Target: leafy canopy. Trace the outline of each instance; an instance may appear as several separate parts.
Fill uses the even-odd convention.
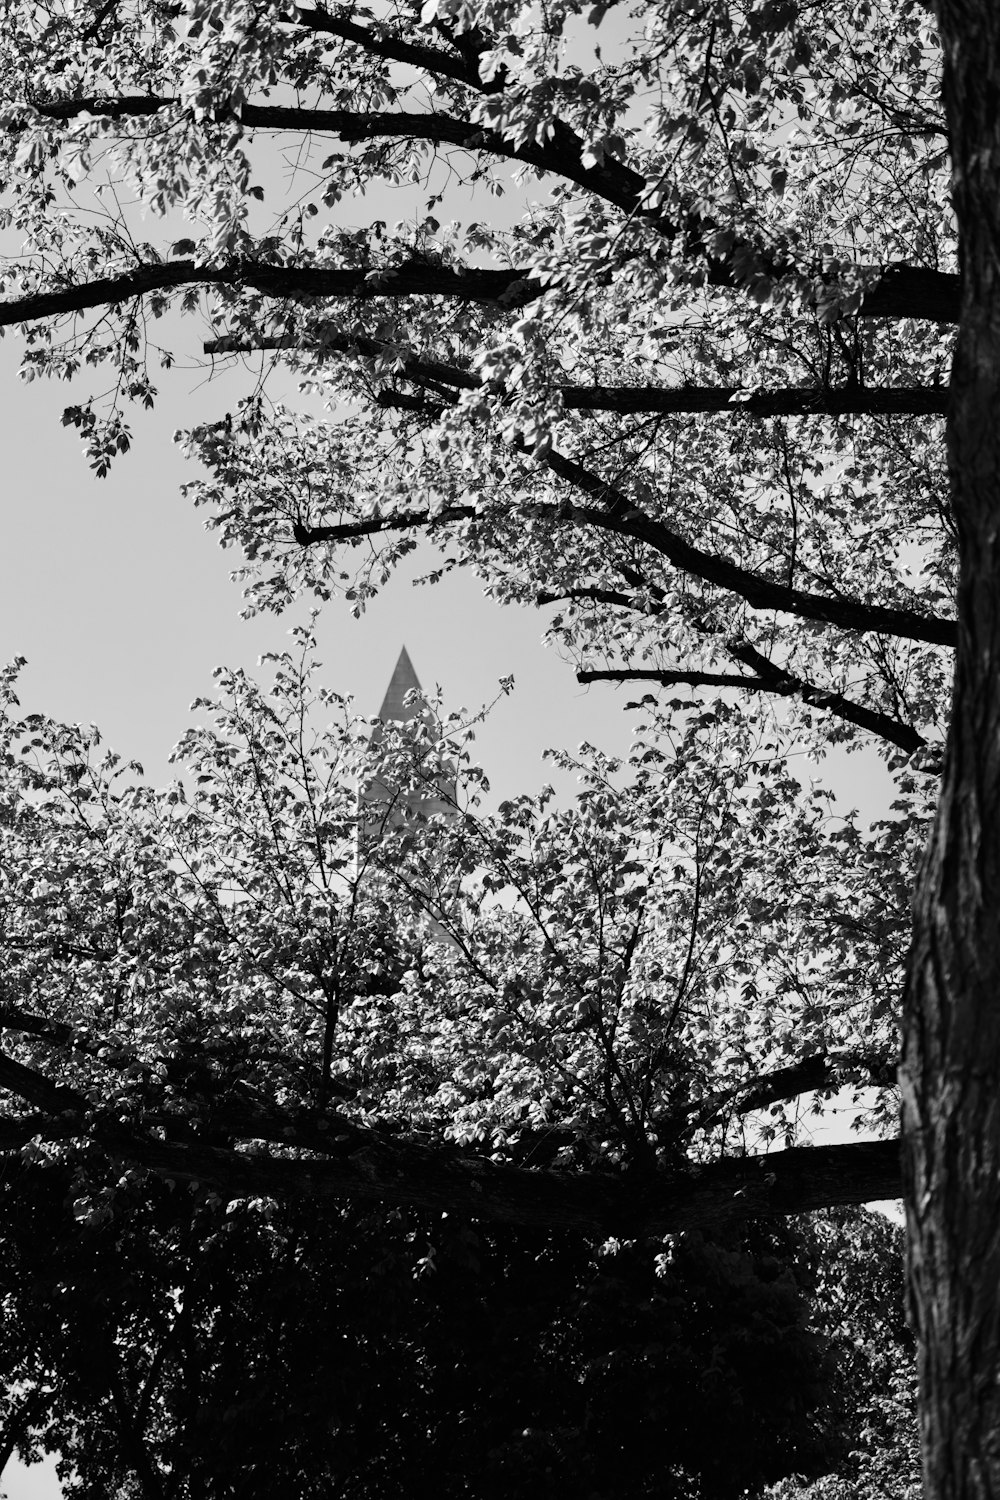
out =
[[[345,704],[315,688],[310,635],[274,661],[273,692],[224,674],[210,725],[181,745],[188,781],[162,794],[126,785],[82,731],[7,715],[5,855],[5,1142],[44,1154],[81,1135],[124,1161],[227,1194],[354,1195],[605,1233],[650,1233],[888,1195],[898,1181],[892,1142],[796,1151],[796,1101],[852,1081],[891,1089],[907,887],[928,814],[942,733],[955,565],[940,436],[957,291],[934,25],[919,0],[857,5],[666,0],[637,7],[476,3],[314,8],[268,3],[125,3],[38,5],[2,39],[3,325],[21,328],[29,377],[109,366],[110,392],[68,407],[98,474],[128,445],[127,403],[154,401],[153,367],[195,311],[210,324],[203,357],[251,361],[246,400],[180,435],[201,473],[187,488],[224,544],[239,550],[250,611],[345,591],[358,610],[417,544],[439,549],[428,568],[473,567],[496,599],[544,606],[548,631],[588,681],[609,676],[686,691],[646,702],[634,755],[624,768],[589,750],[567,760],[584,780],[578,806],[560,810],[544,792],[485,812],[457,723],[370,745]],[[871,831],[833,816],[791,759],[837,744],[882,755],[899,791]],[[455,818],[397,828],[359,851],[354,785],[434,776],[442,754],[461,770]],[[269,395],[271,365],[290,371],[283,405]],[[775,1136],[789,1148],[760,1162],[745,1152]]]
[[[634,751],[624,765],[589,747],[559,757],[582,787],[569,808],[545,790],[493,807],[469,749],[474,722],[430,711],[379,736],[319,680],[311,629],[268,661],[268,684],[228,671],[177,754],[180,780],[157,792],[85,730],[18,712],[15,663],[3,677],[0,802],[0,1139],[11,1198],[4,1368],[25,1399],[3,1442],[26,1450],[43,1401],[50,1447],[89,1442],[94,1485],[166,1494],[168,1473],[207,1486],[216,1456],[253,1450],[263,1408],[288,1421],[288,1445],[270,1444],[278,1480],[328,1482],[330,1425],[355,1430],[353,1395],[329,1372],[335,1412],[303,1395],[303,1287],[318,1319],[343,1327],[378,1255],[394,1267],[375,1322],[351,1328],[354,1368],[374,1340],[411,1396],[393,1441],[436,1406],[425,1304],[397,1293],[406,1224],[439,1225],[460,1268],[474,1220],[492,1273],[534,1286],[559,1235],[569,1313],[550,1324],[550,1427],[525,1438],[516,1399],[496,1413],[501,1472],[526,1483],[557,1450],[591,1476],[613,1450],[580,1446],[580,1376],[633,1391],[649,1320],[610,1351],[586,1332],[637,1298],[662,1310],[673,1273],[623,1249],[616,1295],[597,1290],[590,1247],[674,1236],[698,1275],[745,1275],[726,1247],[740,1222],[894,1194],[899,1176],[893,1139],[809,1148],[800,1129],[811,1101],[846,1083],[876,1088],[868,1123],[892,1136],[896,1012],[911,875],[934,791],[946,704],[956,559],[940,436],[958,290],[939,95],[940,43],[922,0],[657,0],[639,5],[450,0],[316,8],[266,0],[46,0],[14,10],[0,40],[0,323],[24,337],[24,375],[86,381],[67,413],[99,475],[130,445],[129,404],[152,405],[179,348],[248,366],[246,396],[233,411],[199,410],[178,438],[196,465],[188,493],[236,560],[251,612],[344,593],[359,612],[417,546],[431,577],[464,565],[499,602],[542,607],[547,632],[585,680],[636,680],[642,699]],[[870,829],[837,815],[801,767],[834,744],[882,757],[896,798]],[[879,1366],[868,1411],[873,1429],[902,1430],[907,1379]],[[92,1333],[101,1369],[75,1366],[51,1311],[64,1294]],[[62,1224],[68,1201],[78,1226],[34,1275],[22,1249],[40,1225]],[[398,816],[398,796],[435,795],[454,784],[449,816]],[[439,1295],[457,1288],[449,1332],[482,1311],[460,1269]],[[285,1344],[288,1403],[263,1367],[263,1337]],[[719,1491],[777,1475],[753,1450]],[[792,1324],[779,1284],[749,1311]],[[856,1369],[876,1370],[876,1335],[854,1339]],[[676,1363],[664,1362],[658,1400],[680,1402]],[[272,1323],[259,1324],[262,1285],[282,1294]],[[337,1449],[338,1477],[351,1470],[354,1434]],[[316,1271],[350,1253],[336,1284]],[[393,1453],[381,1428],[364,1451]],[[821,1287],[836,1323],[836,1277]],[[683,1442],[670,1482],[687,1482]]]

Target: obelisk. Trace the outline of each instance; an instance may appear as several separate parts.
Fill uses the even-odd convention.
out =
[[[388,832],[439,814],[453,819],[457,812],[457,790],[455,778],[440,750],[440,725],[430,709],[421,701],[405,702],[409,692],[420,693],[421,687],[405,645],[401,651],[382,703],[371,739],[372,746],[378,746],[383,738],[382,724],[412,725],[413,771],[409,785],[389,785],[384,776],[376,776],[361,789],[359,799],[362,805],[361,832],[364,842]]]

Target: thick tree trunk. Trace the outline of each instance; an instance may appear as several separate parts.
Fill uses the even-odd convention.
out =
[[[950,478],[962,555],[953,715],[940,806],[918,887],[902,1072],[907,1204],[913,1308],[919,1335],[926,1493],[929,1500],[972,1500],[1000,1496],[1000,6],[996,0],[937,0],[946,65],[944,87],[954,170],[953,189],[960,234],[963,307],[953,376],[948,431]]]

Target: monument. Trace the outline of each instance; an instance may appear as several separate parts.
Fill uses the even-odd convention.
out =
[[[420,694],[421,687],[405,645],[401,651],[378,714],[378,721],[370,738],[373,748],[385,743],[384,724],[404,727],[401,746],[393,747],[396,775],[377,775],[362,787],[359,794],[359,845],[361,849],[391,830],[401,829],[439,814],[453,820],[457,813],[457,787],[453,768],[449,764],[441,749],[442,730],[435,715],[422,700],[406,701],[410,693]]]

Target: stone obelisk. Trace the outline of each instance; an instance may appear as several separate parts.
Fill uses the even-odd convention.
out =
[[[405,645],[401,651],[385,695],[371,740],[374,747],[383,739],[382,724],[413,726],[413,773],[409,785],[391,785],[384,776],[377,776],[361,788],[359,799],[361,804],[360,835],[361,843],[368,843],[388,832],[439,814],[453,819],[457,813],[455,776],[439,750],[440,727],[433,713],[419,700],[409,703],[405,700],[410,692],[420,693],[421,687]]]

